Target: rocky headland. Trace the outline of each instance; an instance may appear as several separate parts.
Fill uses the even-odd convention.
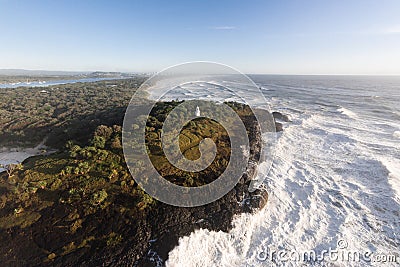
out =
[[[233,215],[245,212],[251,212],[266,205],[268,198],[267,192],[262,190],[248,191],[249,184],[255,174],[260,154],[262,138],[259,126],[253,115],[248,113],[246,107],[237,105],[240,109],[239,115],[242,119],[249,134],[250,148],[250,159],[247,169],[236,186],[223,197],[212,203],[198,207],[188,208],[171,206],[154,200],[139,188],[128,172],[123,158],[121,144],[121,128],[118,124],[98,126],[86,146],[71,143],[66,144],[66,149],[52,155],[32,157],[23,162],[23,167],[10,175],[3,172],[0,176],[0,237],[2,241],[0,248],[0,262],[8,266],[78,266],[153,266],[164,263],[168,258],[168,254],[178,243],[179,238],[191,234],[195,229],[204,228],[216,231],[230,231]],[[178,174],[167,177],[176,183],[191,186],[196,186],[178,178]],[[178,103],[164,103],[155,108],[160,111]],[[206,121],[199,121],[203,130],[213,125]],[[207,177],[222,170],[216,168],[208,170]],[[202,137],[200,133],[197,137],[192,139],[196,146]],[[205,183],[210,182],[198,175],[196,179]],[[277,123],[277,131],[282,130]],[[153,127],[157,128],[157,123]]]

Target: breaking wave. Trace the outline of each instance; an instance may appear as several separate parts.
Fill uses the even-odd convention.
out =
[[[296,91],[299,86],[277,87],[275,81],[273,85],[263,84],[263,87],[279,88],[269,93],[277,94],[270,96],[273,110],[291,111],[291,122],[286,126],[275,147],[275,156],[271,171],[262,170],[263,165],[259,165],[259,172],[265,174],[262,184],[269,192],[268,204],[263,208],[252,214],[242,214],[235,217],[232,230],[228,233],[199,229],[189,236],[180,238],[178,246],[169,253],[168,266],[293,266],[292,262],[269,261],[259,256],[261,252],[282,250],[300,252],[307,250],[312,250],[319,253],[330,248],[335,249],[340,241],[346,242],[347,248],[352,251],[395,254],[399,258],[398,249],[400,245],[400,146],[398,140],[398,131],[393,134],[393,127],[397,122],[384,117],[371,118],[365,119],[357,114],[369,113],[367,109],[362,103],[355,102],[352,110],[342,107],[337,109],[343,102],[349,107],[349,100],[338,93],[334,98],[318,99],[323,105],[315,105],[316,99],[311,100],[304,93],[311,85],[302,88],[301,92]],[[326,259],[322,262],[317,260],[297,263],[293,265],[324,266],[328,265],[343,266],[354,266],[377,265],[372,262],[339,262]],[[318,89],[308,89],[308,94],[314,94],[316,98],[326,92],[319,82]],[[348,90],[347,95],[356,93],[362,95],[364,91]],[[376,101],[385,101],[383,96]],[[347,88],[352,87],[349,85],[339,89]],[[389,105],[386,101],[382,105]]]

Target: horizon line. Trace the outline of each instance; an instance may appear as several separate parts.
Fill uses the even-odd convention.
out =
[[[261,75],[292,76],[400,76],[400,73],[395,74],[391,73],[385,74],[381,74],[359,73],[304,73],[261,73],[257,72],[253,73],[247,72],[243,72],[244,74],[249,75]],[[53,72],[88,73],[98,72],[121,73],[156,73],[162,70],[156,71],[141,71],[135,70],[137,71],[127,70],[120,71],[114,70],[64,70],[56,69],[58,70],[40,69],[18,68],[0,68],[0,71],[28,71],[37,72],[41,71],[46,72]],[[0,75],[5,75],[3,74],[0,73]],[[15,75],[18,76],[20,75]]]

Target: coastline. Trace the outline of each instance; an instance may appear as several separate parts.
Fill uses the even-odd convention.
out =
[[[113,220],[112,225],[104,225],[105,229],[117,227],[125,230],[124,241],[123,245],[100,250],[87,251],[83,250],[70,257],[58,257],[52,262],[52,266],[76,266],[76,264],[86,264],[90,266],[108,265],[164,266],[169,257],[169,253],[178,245],[180,239],[191,234],[198,229],[207,229],[211,231],[218,231],[229,232],[233,227],[232,223],[235,216],[244,213],[252,213],[264,207],[268,200],[268,192],[264,189],[258,189],[249,193],[249,187],[252,180],[257,174],[257,162],[260,156],[262,137],[257,121],[246,121],[251,133],[250,140],[250,160],[246,170],[235,187],[223,197],[212,203],[199,207],[189,208],[177,207],[161,203],[155,209],[136,216],[134,220],[136,227],[127,226],[125,220],[121,215],[107,213],[103,215],[106,220]],[[15,153],[22,159],[26,156],[42,152],[44,141],[34,148],[22,150],[16,149],[1,149],[9,153]],[[99,225],[96,221],[87,222],[94,226]],[[39,227],[35,229],[36,234],[42,233]],[[22,230],[15,229],[15,234]]]
[[[47,148],[44,144],[46,140],[43,140],[41,143],[36,146],[32,148],[13,147],[13,148],[8,147],[4,147],[0,148],[0,165],[16,164],[21,163],[28,158],[40,155],[46,155],[50,152],[47,152]],[[4,171],[6,171],[2,168],[0,168],[0,173]]]
[[[89,78],[81,78],[71,79],[69,76],[68,79],[58,79],[50,80],[36,79],[35,81],[29,82],[24,82],[20,81],[8,83],[6,82],[4,83],[0,83],[0,89],[6,89],[24,87],[49,87],[53,86],[71,84],[80,83],[97,82],[102,81],[117,80],[128,79],[132,77],[115,77],[93,78],[87,77]]]
[[[53,153],[57,151],[56,150],[50,149],[46,146],[44,144],[46,140],[45,138],[41,143],[36,146],[32,148],[25,148],[19,147],[15,148],[4,147],[0,148],[0,165],[16,164],[24,162],[28,158],[40,155],[48,155]],[[0,173],[5,171],[5,169],[4,168],[0,168]]]
[[[167,261],[169,252],[179,244],[179,239],[189,235],[199,228],[227,232],[232,228],[232,222],[235,215],[243,213],[250,213],[265,206],[268,200],[268,194],[266,190],[257,190],[249,193],[249,186],[251,181],[257,174],[258,165],[254,163],[259,161],[261,147],[262,135],[257,122],[253,120],[246,120],[250,134],[249,138],[251,147],[250,158],[246,173],[242,176],[238,184],[226,195],[213,203],[201,207],[189,208],[176,207],[160,203],[156,209],[133,216],[131,223],[127,224],[124,213],[116,213],[111,208],[100,211],[91,217],[81,216],[87,219],[81,231],[85,233],[84,229],[101,227],[102,232],[115,232],[124,233],[124,241],[119,245],[98,250],[91,249],[90,246],[81,247],[66,257],[58,257],[50,259],[51,264],[55,266],[75,266],[79,264],[98,265],[102,264],[109,265],[129,265],[136,264],[140,266],[158,266],[157,260],[163,264]],[[48,147],[44,146],[45,139],[40,144],[33,148],[0,148],[0,163],[20,163],[31,157],[50,154],[56,151],[47,151]],[[48,225],[44,218],[56,217],[54,210],[61,210],[67,208],[62,202],[54,201],[54,208],[48,207],[40,212],[43,219],[31,226],[29,235],[22,229],[13,228],[13,234],[40,236]],[[65,241],[60,237],[65,234],[60,230],[54,229],[47,233],[47,241],[51,240],[58,245]],[[45,247],[44,240],[40,239],[34,242],[40,247]],[[22,240],[10,241],[20,246],[22,242]],[[98,236],[99,232],[93,231],[93,236]],[[128,201],[121,193],[121,200]],[[279,131],[279,124],[276,122],[276,130]],[[39,189],[39,194],[44,194],[43,190]],[[78,230],[78,235],[82,234]],[[108,222],[112,221],[112,225]]]
[[[247,169],[236,186],[224,196],[216,201],[207,205],[191,208],[177,207],[158,202],[154,208],[140,211],[133,207],[133,199],[123,192],[113,192],[108,189],[110,199],[115,205],[104,206],[93,213],[86,214],[89,210],[81,207],[84,203],[75,203],[79,206],[65,204],[64,198],[70,195],[71,190],[64,192],[60,201],[60,191],[50,191],[54,184],[50,178],[54,173],[46,174],[39,168],[36,174],[39,179],[47,179],[48,186],[43,186],[32,179],[32,186],[38,191],[30,196],[39,201],[36,207],[44,207],[39,209],[33,208],[25,208],[21,214],[8,216],[4,212],[2,219],[4,228],[9,230],[0,230],[0,235],[5,242],[4,253],[13,247],[13,253],[5,253],[3,262],[21,263],[29,258],[32,265],[71,266],[81,265],[92,266],[163,266],[168,259],[169,254],[179,243],[180,238],[188,236],[196,230],[201,228],[213,231],[222,231],[227,232],[231,229],[234,216],[243,213],[251,213],[265,206],[268,200],[268,194],[266,190],[248,191],[251,180],[257,175],[258,161],[260,157],[262,138],[258,123],[255,119],[248,119],[244,122],[249,133],[250,149],[250,159]],[[26,227],[7,227],[8,219],[15,216],[26,221]],[[30,160],[25,160],[28,168],[22,172],[29,171],[29,167],[35,166],[35,156]],[[106,233],[122,234],[119,241]],[[40,145],[28,151],[35,153],[40,153]],[[40,162],[38,166],[47,163],[43,157],[39,157]],[[61,159],[65,156],[60,154],[50,161]],[[24,183],[18,183],[13,187],[21,187]],[[10,152],[14,149],[4,149],[5,152]],[[22,156],[21,151],[16,151],[17,155]],[[72,218],[64,222],[66,216]],[[47,252],[43,252],[42,248],[46,248]]]

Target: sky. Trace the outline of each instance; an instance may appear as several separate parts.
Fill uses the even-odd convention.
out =
[[[87,0],[45,1],[0,0],[0,69],[39,69],[43,70],[156,72],[175,64],[192,61],[209,61],[222,63],[233,67],[245,73],[288,74],[383,74],[400,75],[400,0],[320,1],[314,0],[298,1],[251,1],[240,0],[166,1],[139,0],[125,1],[91,1]]]

